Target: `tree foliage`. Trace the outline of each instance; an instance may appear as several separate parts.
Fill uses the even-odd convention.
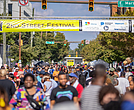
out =
[[[119,32],[115,33],[116,32],[112,33],[108,33],[104,32],[106,33],[101,33],[99,36],[98,40],[99,40],[101,45],[106,47],[108,49],[121,51],[124,55],[131,57],[133,57],[134,53],[134,34],[132,33],[123,33]]]
[[[31,32],[24,32],[22,33],[21,34],[21,38],[23,41],[23,46],[21,46],[21,59],[24,66],[27,62],[31,62],[31,60],[43,60],[49,62],[51,62],[53,59],[56,63],[57,62],[63,59],[68,53],[69,48],[69,44],[66,45],[68,46],[63,46],[63,43],[56,43],[52,45],[48,45],[44,42],[49,41],[58,41],[63,42],[65,39],[65,35],[62,33],[58,32],[57,31],[55,36],[54,32],[47,32],[47,35],[45,31],[44,33],[43,31],[42,36],[41,38],[41,32],[35,32],[35,34],[33,40],[33,44],[31,48]],[[17,63],[19,59],[19,33],[6,33],[6,36],[7,44],[10,45],[10,51],[9,53],[11,58],[13,58]],[[0,35],[0,43],[4,42],[3,41],[3,37],[4,36]]]
[[[130,33],[118,32],[101,32],[99,35],[98,41],[99,40],[101,45],[106,47],[107,49],[116,50],[117,50],[123,53],[123,55],[127,56],[126,57],[130,56],[128,57],[134,57],[133,54],[134,56],[134,33]],[[134,11],[129,10],[123,15],[120,16],[134,16]],[[119,16],[119,15],[115,15],[115,16]]]
[[[77,48],[75,48],[75,53],[77,51],[78,52],[78,56],[80,56],[82,49],[88,44],[85,44],[86,39],[84,39],[84,45],[83,45],[80,43],[79,43]]]
[[[118,61],[118,62],[123,60],[127,57],[134,57],[134,33],[115,32],[100,32],[100,33],[95,40],[90,41],[90,44],[86,46],[82,49],[81,54],[86,60],[90,60],[90,61],[94,60],[101,59],[109,63],[110,63],[114,61]],[[134,16],[134,11],[128,10],[130,11],[128,11],[123,15],[120,16]],[[118,16],[120,15],[116,15],[114,16]]]
[[[89,61],[98,60],[96,59],[101,59],[109,63],[111,63],[113,61],[120,61],[125,58],[124,57],[124,56],[122,52],[116,50],[108,49],[104,46],[103,46],[99,43],[101,42],[96,39],[95,39],[91,41],[90,40],[90,44],[85,46],[82,50],[81,53],[81,54],[85,59],[85,60]]]

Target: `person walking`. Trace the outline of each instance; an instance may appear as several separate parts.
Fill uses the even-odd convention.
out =
[[[126,69],[125,78],[128,79],[128,76],[133,75],[130,71],[129,68]]]
[[[125,72],[123,71],[122,70],[120,78],[117,78],[118,82],[119,80],[119,85],[122,89],[122,93],[123,95],[127,92],[125,91],[129,91],[129,85],[130,87],[128,79],[125,78]]]
[[[14,86],[13,82],[8,79],[6,79],[7,71],[5,69],[1,69],[0,72],[0,86],[4,88],[6,91],[6,93],[7,91],[9,102],[15,92],[16,88],[15,90],[15,84]]]
[[[95,69],[93,79],[91,85],[89,87],[85,88],[82,94],[81,103],[81,110],[102,110],[102,108],[100,104],[99,103],[99,93],[101,86],[103,86],[105,82],[106,78],[106,67],[102,64],[97,64],[95,67]]]
[[[43,78],[44,80],[43,86],[44,85],[43,89],[47,97],[47,99],[49,103],[50,106],[50,95],[52,91],[55,87],[57,87],[57,85],[55,85],[55,83],[54,82],[50,80],[50,74],[45,74]]]
[[[115,70],[114,68],[110,68],[110,72],[111,73],[107,74],[107,79],[108,77],[111,81],[113,85],[113,83],[114,79],[117,78],[118,78],[118,76],[114,74]]]
[[[77,90],[73,87],[69,85],[65,84],[67,83],[67,78],[65,73],[60,73],[58,76],[59,86],[55,88],[52,90],[50,98],[51,102],[50,108],[53,109],[53,106],[58,103],[69,101],[73,102],[72,101],[78,106],[78,94]]]
[[[83,88],[81,84],[79,84],[78,80],[78,76],[76,74],[72,73],[70,74],[69,75],[69,81],[71,86],[75,87],[78,93],[78,101],[80,102],[81,95],[83,91]]]
[[[56,69],[53,73],[54,80],[58,83],[58,73],[59,75],[58,67],[56,67]]]
[[[10,102],[10,106],[15,107],[18,109],[28,109],[32,110],[30,109],[35,110],[33,109],[38,110],[43,110],[49,108],[48,101],[47,102],[46,97],[42,89],[38,87],[34,86],[34,82],[35,80],[34,75],[30,74],[32,73],[27,73],[24,77],[24,87],[19,88],[15,93]]]
[[[0,110],[14,110],[14,108],[12,108],[9,106],[8,95],[6,91],[3,87],[0,86]]]

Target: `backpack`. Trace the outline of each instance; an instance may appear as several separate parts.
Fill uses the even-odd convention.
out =
[[[86,78],[84,73],[82,71],[79,76],[79,83],[84,87],[82,88],[86,87]]]

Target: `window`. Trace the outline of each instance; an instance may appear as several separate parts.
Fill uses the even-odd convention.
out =
[[[127,9],[128,8],[124,7],[124,15],[126,13]]]
[[[24,14],[26,17],[30,17],[30,16],[24,9]]]
[[[8,4],[8,13],[11,17],[12,15],[12,4]]]

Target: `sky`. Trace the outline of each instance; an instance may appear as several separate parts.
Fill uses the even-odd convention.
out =
[[[33,8],[35,8],[35,16],[62,16],[60,17],[64,16],[73,17],[71,16],[76,16],[80,17],[83,16],[100,17],[106,17],[110,16],[110,9],[108,5],[101,5],[95,4],[94,9],[94,11],[92,12],[88,11],[88,4],[77,4],[61,3],[47,3],[47,8],[46,10],[42,10],[41,7],[41,3],[39,2],[33,2],[32,5]],[[98,33],[100,32],[84,32],[81,31],[77,32],[65,31],[62,33],[64,33],[66,40],[71,41],[80,41],[85,39],[88,40],[92,40],[96,38]],[[71,43],[70,45],[71,49],[73,49],[77,48],[78,44],[76,43]],[[114,2],[118,0],[94,0],[97,1],[110,2]],[[65,0],[68,1],[89,1],[87,0]],[[59,1],[61,0],[57,0]]]

